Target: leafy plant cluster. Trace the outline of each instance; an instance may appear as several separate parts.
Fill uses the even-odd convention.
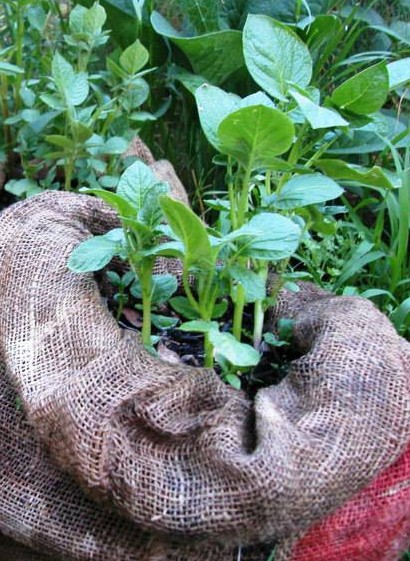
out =
[[[29,196],[47,188],[59,188],[61,183],[67,191],[79,185],[114,187],[124,166],[120,157],[126,150],[130,139],[138,132],[142,122],[157,118],[141,108],[150,96],[149,87],[144,76],[153,69],[146,68],[149,57],[148,52],[138,39],[124,49],[107,52],[109,32],[102,29],[107,18],[105,9],[96,2],[89,9],[77,4],[65,19],[60,11],[60,3],[45,0],[34,5],[23,0],[16,2],[6,2],[3,9],[7,26],[4,32],[7,46],[0,51],[0,83],[3,96],[1,110],[3,157],[8,164],[10,175],[16,175],[6,184],[6,190],[18,196]]]
[[[144,317],[143,336],[146,345],[151,343],[150,312],[153,297],[168,280],[151,276],[157,257],[178,257],[182,263],[182,279],[185,295],[173,300],[174,307],[189,320],[181,329],[205,332],[205,364],[211,366],[214,354],[231,381],[241,369],[255,365],[259,359],[259,351],[263,338],[264,314],[285,282],[290,289],[297,290],[298,271],[289,272],[288,266],[301,242],[312,247],[312,235],[332,236],[337,228],[335,216],[346,211],[345,207],[324,205],[327,201],[336,199],[344,193],[337,181],[358,183],[404,198],[407,187],[398,149],[405,136],[402,132],[394,142],[378,130],[374,134],[395,156],[396,174],[379,166],[368,168],[328,156],[333,147],[367,126],[375,129],[384,117],[380,111],[392,90],[409,79],[409,70],[400,62],[379,62],[344,80],[328,96],[319,89],[320,81],[314,71],[314,56],[308,46],[290,27],[265,15],[248,15],[243,31],[243,56],[249,74],[262,89],[242,98],[210,84],[196,86],[202,78],[185,75],[183,79],[194,93],[203,132],[220,156],[216,162],[225,168],[227,196],[203,201],[219,214],[213,228],[208,228],[189,208],[165,195],[166,187],[157,182],[148,168],[138,161],[122,177],[116,194],[100,190],[92,191],[116,208],[123,220],[123,242],[112,239],[113,233],[85,242],[73,255],[69,266],[78,271],[101,269],[115,255],[128,255],[142,296]],[[246,305],[253,305],[254,326],[252,338],[253,348],[243,341],[243,314]],[[364,238],[360,245],[362,265],[385,256]],[[220,332],[216,320],[228,307],[232,309],[232,333]],[[278,276],[277,281],[269,286],[268,277],[272,265]],[[102,261],[94,262],[101,243],[106,250]],[[350,277],[343,270],[336,285]],[[351,261],[347,265],[354,270],[357,265]],[[161,241],[165,234],[169,241]]]

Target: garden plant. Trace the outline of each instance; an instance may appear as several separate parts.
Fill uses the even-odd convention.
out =
[[[111,312],[122,326],[132,310],[140,322],[142,343],[152,355],[163,357],[161,346],[174,336],[191,337],[201,340],[200,365],[214,368],[225,383],[253,394],[252,383],[265,363],[279,370],[274,383],[280,381],[292,359],[293,319],[284,317],[274,326],[268,316],[280,302],[281,291],[297,295],[306,280],[336,295],[369,298],[391,321],[400,336],[410,339],[410,22],[409,0],[354,2],[342,0],[288,0],[281,2],[218,0],[105,0],[57,1],[5,0],[0,8],[0,207],[55,189],[99,198],[118,214],[117,226],[82,241],[68,257],[68,269],[78,275],[101,271],[97,277],[108,289]],[[171,186],[128,147],[139,135],[157,156],[171,161],[186,187],[191,206],[173,197]]]

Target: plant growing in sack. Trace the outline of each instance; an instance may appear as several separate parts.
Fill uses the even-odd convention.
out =
[[[298,275],[288,271],[287,267],[302,238],[312,230],[326,235],[334,231],[333,212],[340,212],[340,207],[330,208],[323,204],[340,196],[343,190],[329,174],[342,179],[356,173],[363,177],[370,173],[372,182],[386,182],[386,174],[379,168],[363,170],[336,160],[323,160],[322,155],[338,139],[340,129],[355,128],[360,116],[376,111],[385,101],[389,87],[389,72],[384,64],[377,64],[340,85],[323,105],[319,105],[320,91],[311,85],[313,59],[306,45],[287,27],[268,16],[248,16],[244,31],[244,57],[251,76],[264,90],[242,99],[213,86],[205,85],[198,88],[195,94],[203,130],[209,141],[223,156],[217,160],[227,167],[227,198],[208,201],[209,206],[220,214],[211,230],[185,205],[162,194],[158,203],[168,223],[168,228],[160,227],[160,231],[174,241],[159,244],[149,250],[151,256],[178,257],[182,264],[182,284],[186,294],[170,300],[176,310],[190,321],[182,325],[181,329],[203,332],[205,336],[205,364],[211,366],[215,356],[227,377],[237,385],[236,374],[243,368],[253,367],[259,360],[259,352],[262,340],[274,343],[274,337],[263,333],[265,310],[273,303],[283,283],[296,291]],[[253,308],[253,332],[247,343],[242,342],[244,309],[249,303]],[[232,310],[232,333],[220,331],[216,320],[224,311],[224,307]],[[366,94],[369,84],[377,78],[382,87],[372,99]],[[268,295],[266,287],[270,268],[280,274]],[[356,104],[351,108],[350,92],[356,91]],[[268,43],[275,48],[266,49]]]

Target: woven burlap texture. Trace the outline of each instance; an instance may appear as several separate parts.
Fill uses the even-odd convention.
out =
[[[77,275],[67,270],[67,257],[79,241],[117,225],[116,215],[99,201],[87,196],[50,192],[12,206],[1,214],[0,269],[0,343],[5,372],[1,374],[1,424],[2,472],[0,476],[0,531],[32,547],[76,559],[203,560],[218,561],[235,559],[236,546],[283,539],[306,528],[335,509],[398,457],[409,440],[410,412],[407,373],[402,360],[402,342],[387,319],[365,299],[333,297],[307,285],[298,293],[283,293],[270,321],[273,325],[279,316],[296,319],[295,345],[303,355],[293,363],[289,375],[277,386],[260,390],[252,402],[244,394],[224,385],[213,371],[165,364],[144,350],[137,335],[123,332],[110,314],[92,275]],[[175,538],[187,540],[187,545],[173,545]],[[248,558],[265,559],[260,554],[251,552]]]

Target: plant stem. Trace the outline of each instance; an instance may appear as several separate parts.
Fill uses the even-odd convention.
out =
[[[251,169],[249,168],[245,170],[240,197],[239,203],[237,211],[237,227],[239,228],[245,224],[246,214],[248,210],[248,204],[249,188],[251,176]]]
[[[238,341],[241,340],[243,316],[243,313],[245,305],[245,291],[242,285],[238,283],[236,294],[234,310],[233,325],[233,334]],[[245,171],[241,190],[239,203],[237,211],[237,227],[239,228],[244,225],[248,208],[249,187],[251,176],[251,168],[247,168]]]
[[[235,194],[233,173],[232,158],[228,156],[227,179],[228,192],[230,204],[230,217],[232,229],[235,230],[238,228],[237,221],[237,216],[236,199]]]
[[[233,334],[238,341],[242,340],[241,339],[242,327],[243,316],[243,312],[245,304],[245,291],[242,285],[238,284],[237,288],[235,306],[234,306],[233,329]]]
[[[264,322],[264,315],[263,300],[256,300],[254,307],[254,324],[253,341],[253,345],[255,349],[259,350],[261,344]],[[263,280],[265,287],[267,281],[268,271],[268,267],[265,262],[259,262],[259,275]]]
[[[152,294],[152,273],[154,261],[151,259],[142,260],[139,270],[139,277],[141,285],[143,312],[142,339],[144,346],[151,346],[151,316]]]
[[[24,29],[24,24],[23,9],[21,5],[21,0],[17,0],[16,5],[16,12],[17,26],[15,38],[16,50],[16,65],[21,68],[23,68]],[[21,106],[20,90],[22,82],[22,74],[17,74],[15,81],[15,111],[17,112],[20,110]]]
[[[204,366],[212,368],[213,366],[213,346],[209,340],[209,333],[205,333],[204,336]]]

